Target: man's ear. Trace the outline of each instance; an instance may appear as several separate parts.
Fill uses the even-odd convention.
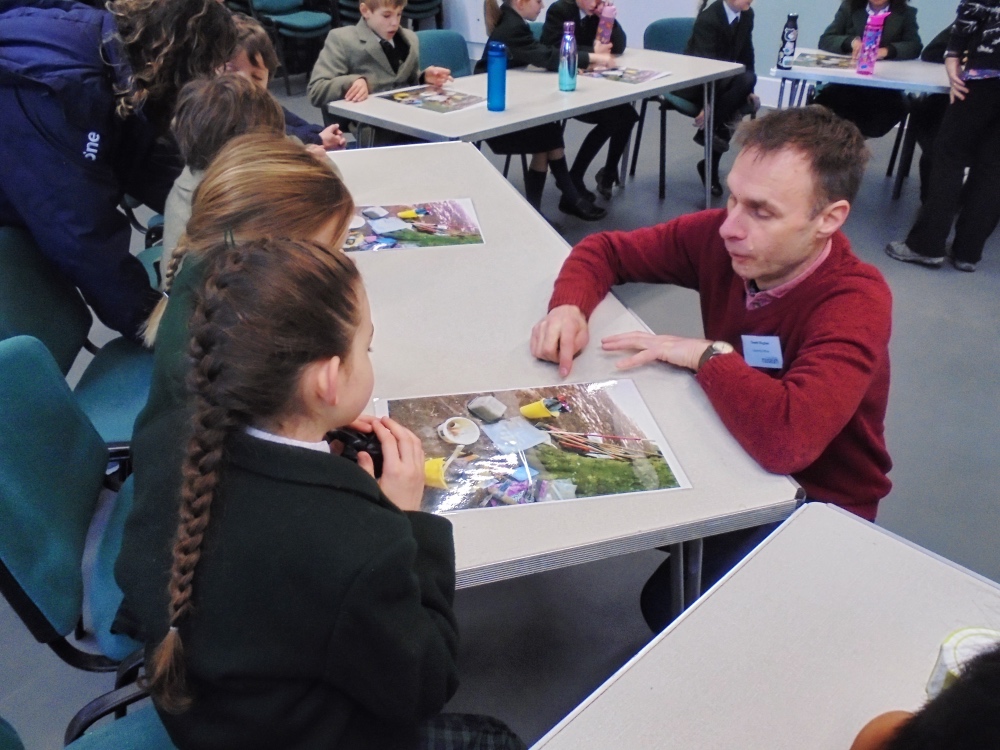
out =
[[[313,364],[314,392],[319,399],[329,406],[336,406],[339,400],[340,378],[342,370],[340,357],[336,356]]]
[[[825,238],[828,238],[841,228],[846,221],[850,212],[850,203],[846,200],[839,200],[829,204],[822,209],[818,217],[819,222],[818,229],[818,234]]]

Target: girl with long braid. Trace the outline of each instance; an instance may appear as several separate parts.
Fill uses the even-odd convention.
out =
[[[190,329],[190,407],[163,413],[135,442],[136,494],[116,571],[125,596],[120,622],[147,644],[147,676],[154,703],[172,739],[181,748],[523,748],[503,724],[487,717],[438,714],[455,690],[458,640],[452,606],[455,576],[452,531],[448,519],[420,512],[423,484],[423,451],[418,437],[390,419],[361,416],[374,388],[369,353],[374,331],[366,294],[354,264],[331,244],[258,239],[222,243],[203,252]],[[381,443],[384,469],[376,481],[370,455],[361,452],[356,463],[332,454],[323,436],[345,425],[373,431]],[[151,460],[180,433],[189,435],[180,460]]]

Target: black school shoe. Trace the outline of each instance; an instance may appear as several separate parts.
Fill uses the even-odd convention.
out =
[[[711,194],[716,197],[722,196],[723,190],[718,174],[716,173],[712,175]],[[704,185],[706,180],[705,171],[705,160],[701,160],[697,163],[696,168],[702,183]]]
[[[560,200],[558,207],[560,211],[577,217],[586,221],[596,221],[606,216],[606,210],[595,205],[586,199],[581,197],[574,201],[564,196]]]
[[[613,196],[613,189],[616,185],[620,185],[620,180],[617,172],[611,172],[609,180],[609,173],[606,167],[601,167],[596,174],[596,187],[599,194],[606,200],[611,200]]]

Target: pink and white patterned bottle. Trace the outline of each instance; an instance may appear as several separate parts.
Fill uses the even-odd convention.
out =
[[[862,39],[861,49],[859,51],[857,63],[857,74],[862,75],[873,75],[878,53],[884,23],[889,14],[884,12],[879,14],[869,15]]]

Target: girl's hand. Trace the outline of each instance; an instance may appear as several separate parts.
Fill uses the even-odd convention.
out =
[[[694,119],[693,124],[695,128],[700,130],[705,127],[705,111],[703,108]]]
[[[449,69],[437,66],[429,66],[424,72],[424,79],[427,84],[436,87],[440,87],[453,80]]]
[[[589,69],[611,68],[615,66],[615,60],[612,55],[605,53],[600,53],[595,51],[589,54]]]
[[[326,150],[338,150],[344,148],[346,142],[338,124],[332,124],[318,133],[321,140],[321,146]]]
[[[420,511],[424,487],[424,453],[420,439],[412,432],[387,416],[370,423],[381,444],[383,456],[383,467],[381,477],[378,481],[383,492],[401,511]],[[358,457],[359,466],[373,475],[374,470],[370,457],[362,451]]]
[[[854,38],[851,43],[851,56],[853,60],[857,59],[862,46],[862,40],[859,38]]]
[[[957,100],[964,100],[969,91],[965,82],[962,78],[962,71],[961,60],[957,57],[946,57],[944,61],[949,80],[950,86],[949,97],[952,104]]]
[[[344,99],[349,102],[360,102],[367,99],[369,91],[367,83],[363,77],[358,77],[345,93]]]
[[[595,41],[593,47],[595,53],[602,54],[606,54],[610,55],[612,48],[611,42],[603,43],[599,41]]]

